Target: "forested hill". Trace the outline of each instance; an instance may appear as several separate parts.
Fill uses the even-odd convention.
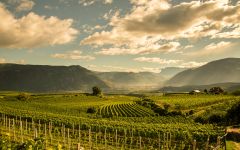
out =
[[[97,85],[102,88],[108,88],[108,86],[91,71],[84,68],[80,66],[57,66],[35,65],[28,65],[6,64],[0,64],[0,90],[17,91],[45,92],[64,91],[69,91],[80,90],[82,91],[91,90],[92,87]]]

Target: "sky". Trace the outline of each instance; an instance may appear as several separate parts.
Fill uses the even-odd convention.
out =
[[[162,68],[171,67],[191,68],[198,67],[214,60],[230,57],[240,57],[240,3],[236,0],[202,0],[198,1],[186,0],[0,0],[0,63],[36,64],[45,65],[80,65],[91,70],[100,71],[114,71],[141,72],[145,71],[156,72],[160,72]]]

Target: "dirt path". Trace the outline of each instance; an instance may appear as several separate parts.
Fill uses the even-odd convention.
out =
[[[230,132],[239,133],[240,135],[240,129],[238,128],[229,128],[231,129],[227,129],[228,134]]]

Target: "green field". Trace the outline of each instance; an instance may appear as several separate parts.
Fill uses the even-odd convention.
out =
[[[158,95],[148,95],[143,97],[152,100],[160,107],[167,105],[169,112],[181,112],[181,115],[169,115],[163,116],[156,113],[151,108],[140,105],[136,102],[142,100],[143,96],[111,95],[106,95],[102,97],[93,96],[89,94],[70,93],[66,94],[31,94],[30,98],[25,101],[19,100],[15,97],[20,93],[12,92],[0,92],[1,134],[3,141],[9,142],[8,147],[14,148],[22,143],[30,143],[38,149],[41,149],[62,147],[62,149],[75,149],[78,144],[87,149],[163,149],[167,148],[178,149],[183,149],[197,147],[201,149],[207,145],[215,146],[217,141],[217,137],[224,135],[224,126],[213,124],[203,124],[193,121],[197,117],[206,117],[212,114],[225,114],[227,109],[229,109],[233,103],[240,100],[240,98],[229,95],[190,95],[186,94],[178,95],[168,95],[164,96]],[[88,108],[93,108],[97,111],[94,113],[87,113]],[[192,111],[191,115],[188,111]]]

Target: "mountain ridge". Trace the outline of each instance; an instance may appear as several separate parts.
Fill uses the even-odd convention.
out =
[[[177,74],[165,83],[165,86],[176,86],[197,85],[204,85],[220,83],[229,82],[240,82],[240,58],[226,58],[224,59],[216,60],[208,63],[200,67],[186,70]]]

